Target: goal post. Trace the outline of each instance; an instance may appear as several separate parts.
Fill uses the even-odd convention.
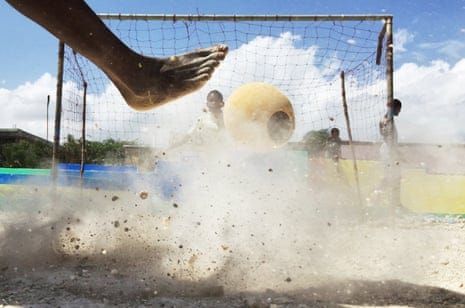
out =
[[[204,87],[197,91],[153,110],[141,112],[130,108],[106,75],[85,58],[73,52],[69,47],[65,47],[61,139],[70,134],[80,139],[85,118],[85,140],[117,139],[157,148],[169,147],[171,142],[186,133],[205,107],[207,93],[215,88],[224,94],[225,100],[237,87],[250,82],[266,82],[276,87],[290,99],[295,110],[296,126],[292,141],[300,141],[307,131],[333,127],[341,127],[341,137],[346,139],[344,112],[341,107],[339,73],[344,70],[346,78],[346,91],[354,141],[379,141],[378,123],[384,111],[386,103],[392,96],[392,15],[252,15],[248,16],[232,15],[151,15],[129,14],[99,14],[106,25],[131,49],[148,56],[167,57],[218,44],[227,44],[230,52]],[[86,109],[82,105],[83,84],[87,85]]]

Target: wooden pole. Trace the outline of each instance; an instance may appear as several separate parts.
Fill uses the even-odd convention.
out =
[[[51,172],[52,179],[52,183],[56,183],[58,172],[58,159],[60,136],[61,117],[62,109],[62,101],[63,79],[64,51],[64,44],[61,40],[59,43],[58,60],[57,83],[56,101],[55,116],[54,139],[52,157],[52,174]]]
[[[77,53],[73,50],[73,55],[76,63],[79,70],[83,86],[83,98],[82,115],[82,119],[81,142],[81,153],[80,176],[80,181],[81,187],[83,184],[83,179],[87,155],[86,146],[86,112],[87,106],[86,102],[87,92],[87,88],[88,84],[87,83],[83,72],[81,68],[77,57]]]
[[[381,64],[381,60],[383,43],[384,38],[386,33],[387,23],[385,23],[378,37],[378,41],[376,59],[376,64],[379,65]]]
[[[387,91],[387,103],[390,103],[387,114],[387,121],[394,123],[392,108],[393,108],[394,94],[393,76],[394,70],[393,47],[393,33],[392,29],[393,25],[393,18],[392,16],[386,19],[386,69]],[[384,175],[391,179],[390,184],[390,192],[388,193],[389,203],[394,206],[391,206],[392,214],[393,218],[395,215],[395,206],[400,206],[401,204],[401,175],[400,170],[393,170],[401,167],[399,166],[395,166],[397,162],[393,158],[392,153],[398,150],[398,142],[397,138],[392,138],[393,140],[387,144],[389,153],[388,164],[393,167],[384,171],[390,173]],[[392,134],[393,130],[388,133]],[[394,128],[393,124],[391,127]]]
[[[392,17],[386,18],[386,25],[385,23],[386,29],[386,70],[387,92],[387,103],[392,103],[394,98],[393,91],[394,86],[393,85],[393,47],[392,24]],[[388,114],[389,119],[387,120],[392,120],[392,115]]]
[[[347,129],[350,148],[351,150],[353,163],[354,173],[357,191],[358,196],[360,205],[363,206],[363,204],[360,187],[356,157],[353,142],[351,129],[346,98],[345,83],[345,74],[342,70],[340,74],[341,80],[342,96],[342,100]]]
[[[83,179],[86,160],[86,99],[87,87],[87,83],[84,79],[83,84],[83,99],[82,120],[83,121],[82,128],[82,132],[81,157],[80,176],[81,186],[83,183]]]
[[[47,102],[46,119],[46,138],[47,142],[49,138],[48,132],[49,134],[49,109],[50,99],[50,95],[47,95]]]

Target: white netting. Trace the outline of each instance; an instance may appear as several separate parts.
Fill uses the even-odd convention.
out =
[[[172,140],[186,132],[205,107],[205,97],[210,90],[219,89],[226,99],[240,85],[250,82],[266,82],[275,86],[288,96],[294,107],[296,118],[296,130],[291,140],[298,141],[307,131],[339,126],[342,138],[347,138],[342,102],[340,72],[344,70],[346,78],[346,92],[353,138],[358,141],[374,141],[378,139],[378,122],[383,112],[387,98],[386,63],[384,53],[385,41],[380,65],[376,64],[378,38],[384,26],[384,20],[380,18],[353,20],[289,20],[284,21],[208,20],[196,16],[188,20],[177,20],[171,17],[165,20],[133,19],[103,19],[109,28],[130,47],[145,55],[163,57],[179,54],[221,43],[228,45],[230,51],[224,62],[218,67],[210,81],[199,91],[150,111],[139,112],[130,108],[106,76],[88,60],[66,48],[65,61],[62,138],[70,134],[80,138],[82,123],[82,87],[84,78],[88,85],[87,94],[87,139],[100,140],[109,138],[131,141],[158,147],[168,146]]]

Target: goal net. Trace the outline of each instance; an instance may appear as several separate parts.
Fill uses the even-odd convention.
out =
[[[291,141],[300,141],[307,131],[336,127],[340,128],[342,139],[348,139],[342,102],[340,73],[344,70],[346,94],[353,139],[357,141],[379,141],[378,122],[384,111],[388,94],[385,27],[388,16],[176,16],[145,15],[100,15],[106,24],[123,42],[136,51],[148,56],[165,57],[182,54],[198,48],[204,48],[221,43],[229,46],[229,53],[205,86],[196,92],[149,111],[135,111],[127,105],[118,91],[103,72],[82,56],[65,46],[61,139],[70,134],[80,139],[83,123],[83,85],[87,83],[86,108],[86,140],[116,139],[159,148],[168,147],[172,141],[186,133],[205,108],[206,96],[209,91],[216,89],[223,93],[225,100],[237,87],[250,82],[264,82],[274,85],[291,100],[296,118],[296,126]]]

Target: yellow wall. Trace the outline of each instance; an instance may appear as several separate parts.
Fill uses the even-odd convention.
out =
[[[424,169],[416,169],[406,168],[402,169],[401,190],[401,201],[403,206],[415,212],[420,213],[457,214],[465,214],[465,175],[443,174],[427,174]],[[375,190],[379,188],[383,173],[381,162],[373,161],[361,160],[357,162],[361,194],[366,199]],[[351,160],[341,160],[340,167],[351,186],[355,186],[355,181],[353,163]],[[326,165],[330,171],[334,168],[329,160]]]

